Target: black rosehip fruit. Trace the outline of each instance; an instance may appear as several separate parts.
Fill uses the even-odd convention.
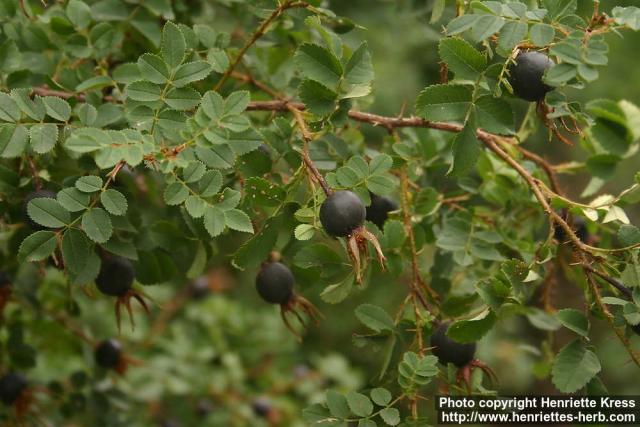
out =
[[[532,102],[542,100],[546,93],[554,89],[543,82],[543,76],[546,70],[553,66],[554,62],[545,54],[537,51],[520,52],[515,59],[515,63],[511,64],[509,68],[509,76],[508,80],[512,87],[515,95],[524,100]]]
[[[430,338],[430,343],[433,348],[432,353],[438,358],[439,362],[445,365],[451,363],[458,367],[462,367],[466,365],[474,359],[476,348],[476,343],[458,343],[447,336],[446,333],[450,325],[449,321],[439,325]]]
[[[252,409],[255,415],[259,417],[267,417],[272,409],[272,403],[268,398],[264,397],[259,397],[252,402]]]
[[[350,191],[337,191],[328,197],[321,206],[320,211],[320,220],[326,232],[330,235],[336,237],[342,237],[350,235],[352,232],[363,224],[366,217],[366,209],[360,198],[354,193]]]
[[[133,265],[128,259],[120,257],[112,257],[102,261],[101,269],[95,281],[98,288],[102,293],[111,296],[123,296],[131,287],[133,283],[135,275],[135,271]]]
[[[28,213],[28,206],[29,202],[35,199],[40,198],[47,198],[56,199],[56,193],[52,191],[48,190],[39,190],[29,193],[25,198],[22,205],[22,213],[24,220],[32,229],[37,230],[41,230],[45,228],[31,219]]]
[[[121,363],[122,357],[122,347],[119,341],[113,339],[109,339],[100,342],[96,347],[94,351],[94,357],[97,364],[102,367],[108,369],[114,369]]]
[[[0,400],[6,405],[12,405],[20,396],[26,388],[28,384],[27,379],[22,374],[10,372],[0,377]]]
[[[263,265],[260,270],[256,278],[256,288],[259,295],[267,302],[273,304],[286,304],[292,298],[294,282],[294,277],[290,269],[285,265],[279,262],[271,262]]]
[[[366,209],[366,219],[372,222],[380,229],[382,229],[389,213],[398,209],[398,204],[394,201],[386,197],[372,194],[371,197],[371,204]]]

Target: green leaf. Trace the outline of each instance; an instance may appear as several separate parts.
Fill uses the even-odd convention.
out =
[[[459,34],[466,31],[472,27],[481,17],[481,15],[473,14],[466,14],[461,16],[457,17],[450,21],[446,27],[446,31],[447,35],[454,35]]]
[[[387,172],[392,167],[393,163],[393,159],[389,155],[385,154],[379,154],[371,159],[369,166],[369,171],[371,175],[377,174],[381,174]]]
[[[40,197],[32,200],[28,203],[27,210],[29,216],[32,220],[41,225],[50,228],[58,228],[70,223],[70,213],[56,200],[45,197]]]
[[[580,339],[576,339],[562,348],[555,358],[552,369],[552,382],[562,393],[573,393],[582,388],[594,377],[600,372],[601,366],[597,356],[592,351],[588,350]]]
[[[97,118],[98,114],[96,108],[89,104],[85,103],[78,107],[78,116],[81,122],[85,126],[90,126],[94,123]]]
[[[153,83],[145,81],[137,81],[128,85],[126,91],[127,97],[133,100],[138,101],[145,101],[147,102],[160,100],[161,96],[161,87]]]
[[[111,220],[107,212],[100,208],[93,208],[82,215],[82,228],[91,240],[98,243],[103,243],[109,240],[113,232],[113,228]]]
[[[244,112],[248,106],[250,102],[250,93],[247,91],[235,91],[228,96],[224,102],[224,113],[228,115],[238,115]]]
[[[36,121],[42,121],[46,114],[46,109],[41,97],[37,96],[31,99],[29,89],[24,88],[22,89],[13,89],[11,92],[11,97],[23,112]],[[0,106],[0,120],[3,115],[3,113]],[[2,101],[0,101],[0,105],[2,105]]]
[[[373,405],[371,401],[367,396],[357,392],[353,391],[349,391],[346,395],[347,402],[350,409],[354,414],[360,417],[367,417],[373,413]]]
[[[58,127],[53,124],[35,124],[30,129],[30,143],[31,147],[36,153],[43,154],[51,151],[57,142],[58,134]]]
[[[168,185],[165,189],[164,194],[164,198],[165,202],[169,205],[177,205],[181,204],[186,200],[189,195],[189,189],[181,183],[175,182]]]
[[[477,123],[477,127],[481,128],[489,132],[504,135],[513,135],[515,131],[514,114],[510,104],[502,99],[496,98],[490,95],[486,95],[478,98],[475,103],[475,108]]]
[[[497,320],[493,310],[487,309],[479,315],[470,320],[460,320],[451,324],[447,331],[447,336],[460,343],[467,343],[476,342],[489,332]]]
[[[366,179],[366,183],[367,189],[373,193],[379,195],[388,195],[393,193],[396,188],[395,183],[390,177],[383,175],[372,175]]]
[[[89,6],[82,1],[78,0],[70,0],[67,5],[66,12],[67,16],[72,23],[79,29],[83,29],[87,28],[91,21],[91,10]]]
[[[124,195],[117,190],[113,189],[108,189],[100,195],[101,202],[103,206],[110,214],[118,216],[124,215],[127,211],[128,205],[127,201]]]
[[[344,69],[344,77],[347,83],[355,85],[369,85],[374,78],[374,72],[370,54],[368,48],[367,43],[363,42],[352,54]]]
[[[342,394],[334,390],[326,390],[325,396],[325,400],[328,408],[330,412],[334,417],[343,418],[348,418],[351,414],[347,401],[346,397]]]
[[[213,71],[221,74],[225,72],[228,68],[230,64],[227,54],[224,50],[217,48],[213,48],[209,50],[207,56],[207,60],[212,66]]]
[[[30,262],[43,260],[52,254],[56,247],[57,241],[57,237],[55,233],[51,231],[39,231],[30,235],[24,239],[20,246],[18,254],[19,258]]]
[[[393,320],[385,310],[377,306],[370,304],[362,304],[356,308],[355,313],[357,318],[367,327],[376,332],[388,331],[392,331],[396,328]]]
[[[557,21],[561,19],[562,17],[576,13],[577,5],[577,0],[543,0],[542,5],[549,11],[549,16],[552,20]]]
[[[510,54],[514,47],[524,40],[527,34],[528,27],[525,22],[517,21],[509,21],[501,28],[498,38],[499,41],[498,45],[503,53]]]
[[[464,40],[459,38],[442,38],[439,44],[439,52],[440,56],[457,78],[475,80],[479,73],[483,72],[486,67],[487,63],[486,57]]]
[[[195,61],[193,62],[189,62],[181,65],[176,71],[172,81],[173,85],[179,88],[193,82],[201,80],[207,77],[213,69],[207,61]]]
[[[59,203],[67,210],[71,212],[77,212],[85,210],[89,206],[90,197],[89,195],[80,191],[74,187],[69,187],[62,190],[58,192],[56,197]]]
[[[296,239],[301,241],[310,240],[313,236],[316,230],[314,226],[310,224],[299,224],[294,230],[294,235]]]
[[[475,121],[471,118],[465,125],[461,132],[458,133],[454,139],[452,150],[453,152],[453,161],[448,172],[451,176],[461,176],[469,172],[474,168],[481,153],[481,148],[480,143],[477,138],[476,131]]]
[[[563,309],[558,311],[556,315],[560,323],[567,328],[573,331],[582,336],[587,337],[589,330],[589,322],[585,315],[581,312],[577,310],[573,309]]]
[[[635,245],[640,243],[640,229],[632,225],[622,224],[618,230],[617,236],[623,246],[628,246]]]
[[[65,234],[63,238],[61,247],[62,251],[62,255],[66,266],[71,272],[77,274],[83,271],[91,262],[91,255],[94,255],[91,249],[91,243],[83,232],[77,229],[70,229]]]
[[[161,49],[162,57],[171,69],[177,68],[182,62],[185,56],[186,48],[186,42],[183,33],[177,25],[171,22],[167,22],[164,27],[162,32]]]
[[[231,149],[228,144],[219,144],[209,148],[199,147],[196,148],[196,156],[207,166],[214,169],[228,169],[232,168],[236,158],[235,154]]]
[[[47,96],[42,98],[45,105],[46,111],[49,116],[57,120],[65,122],[69,120],[71,113],[71,108],[67,101],[57,97],[51,96]]]
[[[394,426],[399,424],[401,420],[399,410],[395,408],[384,408],[380,413],[381,418],[383,419],[385,423],[391,426]]]
[[[209,197],[214,195],[218,193],[221,188],[222,184],[222,176],[220,172],[216,170],[210,170],[205,173],[198,183],[198,190],[199,194],[203,197]]]
[[[84,176],[80,178],[76,181],[75,186],[79,191],[86,193],[91,193],[99,191],[102,189],[103,182],[101,178],[97,176],[90,175],[88,176]]]
[[[8,122],[15,122],[19,120],[21,116],[21,112],[19,107],[17,103],[7,94],[3,92],[0,92],[0,120]]]
[[[113,82],[111,78],[107,76],[96,76],[83,81],[76,86],[76,91],[81,92],[96,90],[103,89],[101,88],[112,86]]]
[[[469,35],[472,40],[476,42],[481,42],[488,38],[494,34],[499,32],[505,23],[506,22],[503,17],[488,15],[481,15],[477,21],[473,25],[471,31]]]
[[[145,80],[158,84],[164,84],[170,79],[170,72],[167,64],[157,55],[147,53],[140,56],[137,62],[141,77]]]
[[[371,398],[376,405],[381,406],[386,406],[390,403],[392,399],[392,395],[387,389],[383,388],[375,388],[370,391]]]
[[[569,64],[565,63],[561,63],[554,66],[546,72],[544,79],[546,83],[552,86],[560,86],[565,83],[573,79],[577,76],[577,70],[576,66]]]
[[[435,85],[425,88],[418,97],[416,103],[416,112],[422,117],[428,120],[437,121],[450,121],[463,119],[466,115],[472,100],[472,91],[470,87],[459,85],[448,84],[444,85]]]
[[[177,110],[188,110],[193,108],[197,106],[200,102],[200,96],[199,92],[191,88],[186,88],[176,88],[172,89],[166,94],[165,99],[165,103],[171,107]]]
[[[5,158],[14,158],[19,157],[23,154],[27,144],[29,133],[27,127],[23,125],[0,125],[0,157]]]
[[[206,171],[204,164],[198,161],[192,161],[183,169],[182,173],[183,181],[189,183],[197,182],[203,177]]]
[[[313,80],[304,79],[298,88],[298,95],[309,111],[313,114],[319,116],[323,116],[331,114],[336,108],[336,104],[338,95],[328,88],[320,83]]]
[[[331,89],[336,87],[343,73],[342,65],[336,56],[328,50],[318,45],[306,43],[299,46],[294,57],[294,61],[301,72],[305,77],[318,82]]]
[[[226,225],[231,229],[243,232],[250,233],[254,232],[253,226],[251,220],[247,214],[242,211],[238,209],[231,209],[224,212]]]
[[[552,42],[555,37],[555,31],[553,27],[547,24],[537,23],[531,27],[529,33],[531,40],[534,45],[542,47],[546,46]]]
[[[208,91],[203,95],[201,103],[201,107],[205,114],[210,118],[214,120],[218,120],[224,114],[225,104],[224,100],[217,92],[213,91]]]
[[[268,218],[262,228],[255,235],[245,242],[235,254],[233,260],[233,264],[240,269],[244,269],[250,266],[257,265],[262,262],[273,248],[279,235],[279,226],[281,225],[283,216],[281,215]]]
[[[213,206],[209,206],[205,209],[204,216],[204,226],[207,231],[212,237],[216,237],[221,234],[224,230],[225,226],[225,213],[217,207]]]
[[[194,218],[199,218],[203,216],[205,211],[206,207],[205,201],[197,195],[189,195],[185,201],[185,207],[188,213]]]

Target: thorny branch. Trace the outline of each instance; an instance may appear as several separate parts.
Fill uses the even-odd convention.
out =
[[[215,90],[220,89],[241,61],[243,57],[250,47],[261,37],[265,34],[269,26],[274,21],[287,9],[298,8],[304,8],[308,7],[308,2],[288,0],[273,11],[271,15],[265,19],[252,36],[245,44],[229,67],[215,86]]]

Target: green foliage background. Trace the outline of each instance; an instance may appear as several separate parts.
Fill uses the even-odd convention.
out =
[[[117,188],[127,196],[128,211],[146,219],[131,226],[143,230],[138,249],[142,255],[136,267],[151,274],[150,285],[139,287],[151,303],[152,313],[147,319],[141,310],[135,309],[136,329],[130,332],[126,317],[119,335],[113,313],[113,300],[100,295],[93,285],[68,287],[68,278],[46,261],[34,263],[15,262],[15,250],[28,233],[4,223],[0,226],[1,262],[16,274],[15,299],[7,306],[2,332],[2,373],[9,369],[25,371],[32,382],[51,391],[34,397],[28,422],[40,417],[60,425],[150,426],[173,420],[183,425],[238,426],[307,426],[301,415],[304,408],[330,400],[324,393],[331,388],[346,394],[380,385],[399,395],[396,378],[379,377],[389,330],[372,328],[367,304],[378,306],[393,316],[406,295],[407,284],[396,276],[373,271],[364,290],[353,292],[340,304],[327,304],[319,296],[325,286],[322,265],[292,266],[297,279],[296,291],[317,305],[324,316],[320,325],[311,327],[300,344],[283,326],[277,309],[260,301],[254,287],[257,263],[241,272],[230,264],[244,236],[234,231],[252,231],[256,226],[241,214],[223,224],[211,245],[205,249],[209,237],[203,229],[191,236],[171,222],[192,223],[186,212],[162,204],[165,183],[160,179],[146,179],[148,194],[138,194],[135,173],[121,172]],[[357,101],[359,109],[389,116],[412,111],[420,90],[439,81],[438,44],[442,37],[442,27],[455,16],[452,7],[437,24],[430,23],[432,0],[333,0],[321,4],[363,26],[344,35],[345,44],[354,50],[366,40],[375,72],[371,96]],[[549,377],[555,352],[577,337],[572,329],[562,328],[555,317],[536,314],[503,317],[479,342],[477,356],[493,368],[500,379],[499,392],[503,395],[557,393]],[[621,37],[609,33],[609,65],[600,69],[599,79],[580,90],[566,88],[567,98],[587,102],[598,98],[625,99],[640,106],[637,51],[640,34],[626,30]],[[224,0],[204,2],[182,0],[172,2],[176,22],[201,23],[246,39],[261,20],[244,10],[248,6],[274,7],[273,2]],[[588,345],[603,365],[598,378],[613,394],[640,394],[636,366],[629,362],[629,355],[602,318],[591,317]],[[124,377],[95,367],[92,346],[77,335],[79,330],[97,340],[118,336],[128,356],[134,359]],[[271,41],[260,40],[255,46],[260,53],[248,61],[277,84],[287,79],[264,71],[264,57],[278,49],[269,43],[291,44],[271,61],[291,61],[292,49],[306,38],[302,24],[287,22],[296,29],[278,27]],[[542,125],[527,142],[527,147],[557,164],[585,160],[588,155],[578,142],[572,147],[550,139]],[[172,271],[166,256],[185,266],[204,252],[213,294],[199,301],[188,296],[189,284],[194,278]],[[584,282],[575,271],[557,283],[554,306],[585,311]],[[400,332],[390,371],[397,374],[397,365],[402,362],[430,378],[436,375],[435,361],[428,356],[418,361],[404,354],[414,341],[408,327]],[[600,192],[616,194],[627,188],[638,174],[638,153],[622,160]],[[383,127],[362,127],[351,135],[354,147],[362,143],[385,152],[389,137]],[[77,167],[74,159],[65,158],[41,178],[73,186]],[[591,177],[586,171],[561,177],[569,197],[576,200]],[[123,54],[129,62],[154,47],[138,32],[133,31],[132,42],[124,45]],[[258,125],[273,132],[271,139],[242,135],[252,150],[264,139],[271,142],[279,138],[268,113],[259,113]],[[262,93],[237,82],[226,87],[222,96],[249,96],[236,90],[251,89],[251,101],[269,99]],[[591,225],[597,243],[614,244],[617,228]],[[291,210],[280,225],[279,241],[284,241],[300,223]],[[470,314],[472,302],[453,298],[449,306],[451,318]],[[259,398],[267,398],[275,409],[269,420],[256,415],[252,407]],[[292,242],[282,252],[284,260],[293,261],[309,242]],[[450,142],[430,131],[407,132],[417,139],[427,139],[443,146]],[[437,248],[428,244],[422,252],[425,272],[431,269]],[[635,202],[624,206],[631,224],[640,224],[640,209]],[[4,218],[16,218],[18,196],[2,206]],[[453,185],[440,166],[434,168],[434,181],[450,189]],[[614,6],[634,6],[634,1],[602,1],[601,8],[609,13]],[[530,227],[540,241],[545,239],[541,214]],[[516,125],[526,116],[527,104],[515,102]],[[244,108],[228,121],[245,131]],[[579,2],[578,14],[588,17],[593,6],[591,1]],[[211,90],[221,73],[213,73],[199,91]],[[490,276],[502,272],[484,258],[475,265],[485,265]],[[532,204],[527,190],[517,189],[512,197]],[[474,391],[486,392],[487,383],[476,374]],[[20,198],[33,184],[22,175]],[[433,287],[445,290],[447,280],[437,277]],[[633,348],[640,348],[640,337],[628,333]],[[197,415],[199,404],[213,407],[206,415]],[[431,402],[421,405],[421,416],[431,414]],[[170,282],[156,286],[163,274],[175,276]],[[303,198],[304,186],[292,190],[292,197]],[[151,6],[165,12],[166,2],[156,0]],[[437,392],[435,381],[426,388],[425,396]],[[545,347],[552,334],[546,329],[554,328],[553,349]],[[451,379],[455,373],[442,367],[442,377]],[[14,419],[12,411],[4,407],[3,418]],[[396,262],[408,261],[406,251],[395,258]],[[625,326],[621,313],[617,313],[618,326]],[[499,227],[503,218],[494,218],[493,227]],[[85,169],[87,174],[95,169],[91,161]],[[438,238],[425,231],[422,239]],[[130,226],[113,220],[116,228]],[[490,170],[485,157],[480,166]],[[407,416],[407,404],[398,407]],[[208,113],[208,120],[223,120]],[[233,172],[224,183],[234,182]],[[1,164],[16,167],[9,159]],[[427,336],[431,325],[422,325]],[[350,405],[359,398],[351,394]],[[297,153],[287,151],[288,160]],[[246,201],[237,206],[249,209]],[[300,10],[290,13],[298,19]],[[384,240],[385,250],[393,246]],[[599,388],[595,379],[589,386]],[[101,178],[110,168],[102,168]]]

